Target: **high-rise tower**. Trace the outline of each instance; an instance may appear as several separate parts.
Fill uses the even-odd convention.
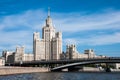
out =
[[[62,52],[62,36],[61,32],[56,32],[54,27],[52,23],[52,20],[50,16],[50,9],[48,9],[48,15],[47,17],[45,26],[42,28],[42,39],[40,40],[39,36],[38,38],[39,34],[40,33],[34,33],[33,38],[33,46],[34,60],[46,59],[47,60],[56,59],[60,59],[60,56]],[[44,55],[43,56],[43,57],[40,56]]]
[[[48,10],[48,16],[46,20],[46,25],[43,27],[42,32],[43,36],[42,37],[45,41],[45,58],[49,60],[50,58],[51,60],[52,55],[52,51],[51,50],[52,46],[50,45],[52,45],[51,40],[52,42],[53,37],[55,37],[55,29],[52,24],[52,20],[50,16],[50,10]]]

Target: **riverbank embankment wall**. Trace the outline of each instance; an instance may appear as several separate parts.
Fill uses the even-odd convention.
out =
[[[4,75],[17,74],[24,73],[28,73],[41,72],[48,72],[50,70],[48,68],[44,68],[36,67],[3,67],[1,68],[0,69],[0,75]]]

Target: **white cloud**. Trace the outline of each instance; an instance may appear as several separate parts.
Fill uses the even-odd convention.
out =
[[[16,31],[12,32],[0,32],[0,38],[1,36],[0,43],[0,49],[4,49],[2,50],[7,49],[12,49],[10,50],[17,48],[15,47],[19,45],[22,46],[26,46],[27,49],[32,49],[32,32],[28,31]]]
[[[120,43],[120,32],[117,32],[113,34],[101,35],[96,35],[95,37],[95,35],[91,37],[87,38],[81,38],[83,39],[79,38],[71,38],[65,39],[63,40],[64,44],[70,44],[83,45],[106,45],[113,44]]]
[[[111,44],[120,43],[120,33],[118,32],[110,35],[109,33],[109,35],[105,35],[95,36],[91,38],[90,42],[94,44],[92,45],[104,45]]]
[[[56,28],[61,30],[62,31],[68,31],[66,32],[70,31],[74,32],[75,31],[88,30],[109,29],[120,29],[120,22],[119,24],[120,20],[120,11],[110,11],[112,12],[108,11],[110,12],[105,12],[97,14],[88,14],[84,13],[86,14],[76,13],[55,13],[53,12],[51,16],[53,16],[53,21],[56,26],[55,26]],[[14,29],[14,27],[25,26],[34,30],[36,29],[40,29],[43,25],[45,23],[45,19],[47,16],[47,12],[46,12],[43,10],[30,10],[25,12],[24,12],[20,14],[13,15],[9,15],[4,17],[1,19],[0,20],[1,21],[0,24],[0,30],[4,28],[9,28],[13,27]]]
[[[40,26],[39,27],[42,27],[44,18],[45,18],[45,12],[41,10],[29,11],[31,10],[24,12],[20,14],[10,15],[3,17],[0,19],[1,23],[0,21],[0,30],[2,30],[6,28],[12,28],[21,27],[19,26],[30,28],[34,30],[35,28],[36,30],[36,25],[38,27],[38,25],[42,25]]]
[[[73,31],[71,32],[79,31],[94,30],[114,29],[120,29],[120,12],[118,11],[114,11],[116,12],[109,12],[109,13],[107,12],[103,14],[90,14],[86,15],[85,13],[85,15],[81,15],[78,13],[73,13],[73,15],[67,16],[64,15],[65,17],[61,19],[57,20],[55,20],[55,22],[57,25],[58,26],[60,25],[59,29],[61,29],[63,31]],[[68,13],[67,15],[69,15]]]

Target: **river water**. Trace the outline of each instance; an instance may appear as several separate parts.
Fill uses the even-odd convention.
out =
[[[48,72],[50,73],[37,73],[23,74],[10,75],[4,76],[0,76],[0,80],[120,80],[120,73],[97,73],[93,72],[95,73],[91,72],[50,72],[52,73]]]

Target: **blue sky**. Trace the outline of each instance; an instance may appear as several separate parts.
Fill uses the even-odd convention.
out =
[[[120,0],[0,0],[0,54],[1,54],[3,50],[15,50],[16,46],[20,46],[24,45],[26,49],[26,52],[31,52],[32,54],[32,42],[33,32],[38,31],[41,33],[41,30],[44,24],[45,24],[45,20],[47,16],[47,11],[49,6],[51,9],[51,16],[53,20],[53,24],[54,24],[57,31],[61,31],[63,34],[63,49],[65,52],[65,48],[66,44],[76,44],[77,48],[80,53],[83,53],[85,49],[94,49],[96,54],[99,55],[116,56],[120,56],[120,4],[119,6]]]

